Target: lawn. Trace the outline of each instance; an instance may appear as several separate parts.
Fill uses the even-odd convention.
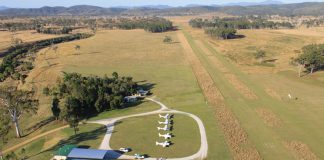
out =
[[[80,125],[79,130],[79,134],[75,135],[73,129],[69,128],[59,131],[39,139],[23,147],[25,149],[25,153],[22,152],[22,148],[15,151],[16,154],[20,157],[27,157],[31,160],[49,159],[53,157],[53,152],[65,144],[75,144],[82,147],[97,149],[99,146],[106,130],[106,127],[96,124],[83,124],[85,125]]]
[[[155,145],[155,141],[162,142],[166,141],[164,138],[159,138],[158,133],[164,134],[169,132],[163,131],[157,131],[157,126],[161,127],[165,125],[158,125],[157,121],[163,121],[165,120],[160,118],[156,115],[141,117],[131,118],[119,121],[116,126],[112,135],[112,138],[110,143],[112,148],[117,149],[124,147],[130,147],[133,151],[128,154],[133,154],[137,153],[146,154],[151,157],[158,157],[179,158],[189,156],[195,154],[199,150],[200,144],[200,138],[198,126],[195,121],[191,118],[183,115],[179,115],[175,114],[173,120],[174,124],[172,126],[173,130],[168,133],[172,133],[173,137],[167,141],[171,141],[172,145],[170,147],[164,148]]]

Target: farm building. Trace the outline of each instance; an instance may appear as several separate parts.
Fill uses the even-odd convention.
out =
[[[78,148],[74,148],[68,155],[68,160],[107,160],[108,158],[108,151],[106,150],[87,149]]]
[[[141,95],[139,96],[145,96],[150,93],[148,92],[150,91],[146,91],[142,89],[140,89],[136,92],[139,92],[137,93]]]
[[[137,96],[126,96],[124,99],[124,101],[128,103],[132,103],[137,101]]]

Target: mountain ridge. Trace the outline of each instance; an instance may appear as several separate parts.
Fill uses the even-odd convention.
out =
[[[84,16],[98,16],[102,15],[113,16],[127,15],[132,16],[145,16],[149,15],[154,16],[161,16],[184,15],[193,15],[205,13],[215,12],[219,12],[228,14],[233,15],[324,15],[324,2],[310,2],[287,4],[279,4],[279,1],[265,1],[260,5],[245,6],[233,5],[228,6],[208,5],[210,6],[202,5],[192,5],[181,7],[171,7],[166,5],[150,6],[152,5],[127,8],[117,7],[113,7],[107,8],[95,6],[87,5],[79,5],[68,7],[63,7],[59,6],[53,7],[46,6],[39,8],[9,8],[4,10],[0,10],[0,16],[54,16],[58,15],[65,16],[63,15]]]

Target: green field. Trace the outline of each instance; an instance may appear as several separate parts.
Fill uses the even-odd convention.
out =
[[[162,127],[165,125],[158,125],[158,121],[164,121],[156,115],[141,117],[131,118],[119,121],[116,126],[110,143],[112,148],[117,149],[124,147],[129,147],[133,150],[129,154],[139,153],[146,154],[151,157],[160,157],[179,158],[189,156],[195,153],[199,150],[200,144],[200,139],[199,130],[197,125],[195,121],[191,118],[186,116],[174,114],[173,123],[172,128],[174,129],[168,133],[172,133],[173,137],[167,141],[171,141],[172,145],[170,147],[164,148],[155,145],[155,141],[162,142],[166,141],[165,138],[158,137],[158,133],[164,134],[169,132],[163,131],[156,131],[158,126]],[[184,147],[189,146],[191,147]]]

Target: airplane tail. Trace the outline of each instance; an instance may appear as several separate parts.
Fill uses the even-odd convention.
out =
[[[157,145],[160,143],[156,142],[156,146]]]

